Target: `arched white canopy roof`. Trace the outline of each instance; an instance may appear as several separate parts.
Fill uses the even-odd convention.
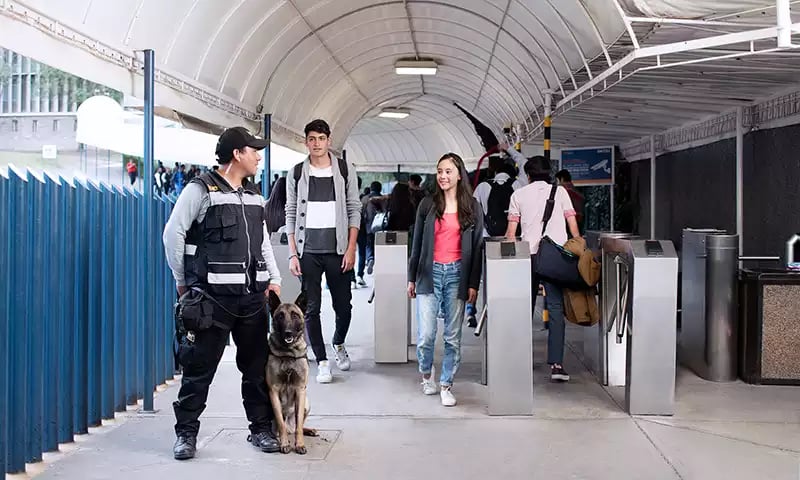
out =
[[[509,125],[529,140],[540,134],[546,92],[554,92],[554,142],[571,145],[619,143],[703,118],[781,91],[799,80],[795,51],[785,45],[758,56],[747,53],[776,47],[776,0],[229,0],[117,0],[110,2],[91,0],[6,0],[0,10],[0,27],[6,47],[131,94],[141,94],[140,63],[136,51],[148,48],[157,52],[157,103],[213,123],[228,125],[247,123],[259,131],[261,113],[272,113],[273,141],[302,151],[302,127],[312,118],[325,118],[332,126],[335,149],[347,149],[350,161],[375,168],[428,163],[447,151],[455,151],[472,160],[484,152],[471,124],[452,104],[456,101],[498,134]],[[440,66],[435,76],[395,75],[394,62],[407,58],[434,59]],[[376,117],[383,107],[403,107],[411,110],[409,118],[393,120]],[[684,41],[714,38],[695,45]]]

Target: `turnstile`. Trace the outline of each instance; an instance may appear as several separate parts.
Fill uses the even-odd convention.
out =
[[[530,251],[528,242],[507,240],[509,241],[487,241],[485,245],[485,283],[487,312],[479,322],[486,342],[485,368],[489,393],[488,410],[489,415],[533,415],[533,327],[531,298]]]
[[[408,232],[402,231],[379,231],[375,235],[374,298],[374,355],[376,363],[406,363],[408,359],[409,317],[409,303],[407,295],[407,254]]]
[[[300,294],[301,288],[301,283],[299,278],[294,276],[289,270],[288,265],[289,250],[287,233],[271,233],[270,239],[275,259],[278,264],[281,275],[281,298],[283,302],[294,302]]]
[[[599,285],[600,295],[600,306],[601,320],[596,324],[582,329],[584,336],[583,348],[585,361],[588,367],[603,385],[620,386],[625,385],[625,367],[626,341],[617,344],[615,335],[609,331],[609,318],[616,293],[616,288],[613,283],[615,268],[613,257],[603,254],[603,240],[608,239],[635,239],[639,237],[629,233],[615,232],[586,231],[587,248],[601,255],[601,265],[602,277]]]
[[[674,411],[676,362],[677,294],[678,258],[672,243],[664,240],[634,240],[605,238],[603,242],[603,250],[613,268],[604,280],[606,289],[615,296],[604,328],[613,335],[613,344],[619,345],[626,341],[625,368],[625,408],[632,415],[671,415]]]
[[[713,381],[734,381],[737,377],[737,310],[738,236],[726,234],[724,230],[687,228],[683,230],[681,257],[681,305],[680,360],[702,378]]]

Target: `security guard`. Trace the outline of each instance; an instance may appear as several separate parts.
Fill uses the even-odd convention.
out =
[[[268,352],[268,324],[265,306],[267,289],[280,293],[280,275],[265,228],[263,198],[248,177],[255,176],[260,158],[258,151],[266,147],[269,141],[256,138],[243,127],[226,129],[219,138],[216,148],[219,169],[201,175],[190,182],[179,197],[163,233],[163,240],[169,265],[173,273],[180,297],[176,318],[178,337],[177,357],[183,368],[182,384],[177,400],[173,404],[176,418],[174,456],[178,461],[195,457],[200,414],[205,410],[209,387],[221,358],[230,332],[237,346],[236,364],[242,373],[242,396],[250,430],[248,441],[265,452],[277,452],[280,447],[270,431],[273,413],[266,389],[265,370]]]

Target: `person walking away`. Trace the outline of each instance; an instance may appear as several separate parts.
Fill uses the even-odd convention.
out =
[[[373,198],[381,196],[382,186],[381,182],[373,181],[370,185],[370,192],[365,196],[361,198],[362,208],[362,213],[367,234],[366,243],[367,274],[372,275],[374,266],[374,249],[375,235],[371,228],[375,215],[381,211],[380,204],[376,204],[372,202]]]
[[[565,169],[563,169],[556,173],[556,180],[558,184],[564,187],[569,195],[576,213],[576,221],[579,227],[579,231],[582,231],[583,227],[585,204],[585,197],[577,190],[572,181],[572,177],[569,171]]]
[[[580,237],[575,216],[575,212],[568,194],[564,188],[550,183],[550,163],[542,156],[535,156],[526,162],[524,168],[529,184],[515,191],[511,198],[508,215],[508,225],[506,237],[515,238],[518,224],[521,226],[522,240],[529,243],[531,250],[531,294],[534,310],[540,283],[534,271],[536,255],[542,238],[545,234],[560,246],[567,242],[567,226],[574,237]],[[547,361],[551,368],[551,381],[569,382],[569,376],[563,367],[565,332],[565,326],[562,287],[546,281],[540,281],[544,287],[549,317]],[[543,225],[545,210],[549,201],[553,203],[552,215],[547,224]]]
[[[186,183],[185,180],[186,176],[185,165],[181,165],[173,177],[173,182],[174,190],[177,196],[181,196],[180,195]]]
[[[175,430],[177,438],[173,450],[175,460],[186,460],[195,456],[200,425],[199,417],[205,409],[209,388],[223,354],[230,332],[236,345],[236,364],[242,374],[241,392],[250,432],[248,441],[263,452],[277,452],[280,446],[271,433],[272,409],[266,389],[265,374],[268,352],[267,289],[280,293],[280,275],[263,221],[264,199],[247,178],[256,173],[260,157],[258,152],[269,142],[254,137],[243,127],[226,129],[217,140],[216,153],[222,169],[195,177],[178,198],[163,233],[163,240],[167,261],[174,276],[182,308],[176,327],[179,344],[176,355],[183,368],[181,387],[173,406],[176,419]]]
[[[285,210],[287,198],[286,187],[286,177],[280,177],[271,188],[270,196],[265,205],[265,220],[267,229],[270,234],[285,231]]]
[[[130,180],[130,185],[134,185],[138,177],[138,168],[136,164],[132,159],[127,163],[126,167]]]
[[[367,230],[363,210],[363,198],[368,194],[369,190],[368,188],[366,193],[360,194],[360,201],[362,201],[362,210],[361,221],[357,238],[358,261],[357,274],[358,279],[357,284],[358,287],[366,287],[367,284],[364,278],[367,256]],[[359,191],[361,191],[362,185],[362,179],[359,175],[357,182]]]
[[[437,387],[433,377],[433,363],[437,324],[437,314],[441,307],[444,317],[444,352],[438,389],[442,406],[454,406],[457,402],[451,388],[461,360],[461,342],[465,302],[474,303],[477,297],[482,267],[483,229],[483,214],[477,201],[473,198],[463,161],[456,153],[446,153],[437,163],[437,184],[433,196],[424,198],[416,213],[411,255],[408,266],[408,297],[417,299],[418,328],[417,337],[417,357],[422,380],[422,390],[425,395],[437,394]]]
[[[329,124],[318,118],[304,127],[306,147],[310,153],[305,160],[295,166],[287,185],[286,228],[290,250],[289,264],[291,273],[302,278],[302,284],[308,301],[305,316],[307,332],[317,364],[317,383],[330,383],[333,379],[322,334],[320,314],[321,302],[321,279],[323,272],[329,287],[336,318],[336,327],[332,342],[337,366],[342,371],[350,370],[351,363],[345,344],[352,313],[349,271],[354,268],[358,230],[361,222],[361,208],[355,167],[329,153],[331,141]]]

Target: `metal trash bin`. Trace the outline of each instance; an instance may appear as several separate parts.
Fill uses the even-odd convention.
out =
[[[739,235],[708,235],[706,245],[706,277],[705,292],[706,298],[705,321],[706,328],[705,349],[705,360],[707,367],[705,378],[712,381],[721,382],[736,381],[738,374],[737,347],[738,337],[738,297],[737,293],[738,285]]]
[[[681,306],[680,361],[702,378],[715,382],[734,381],[737,377],[737,279],[739,255],[737,235],[728,235],[725,231],[712,229],[684,229],[681,255],[682,285]]]

